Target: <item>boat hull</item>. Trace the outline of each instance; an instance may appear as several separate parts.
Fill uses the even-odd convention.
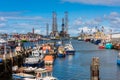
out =
[[[104,49],[106,47],[102,46],[99,46],[99,49]]]
[[[105,46],[106,49],[112,49],[113,47],[114,46],[110,43],[107,43]]]
[[[13,80],[24,80],[24,78],[34,78],[36,77],[28,74],[27,75],[23,73],[19,73],[17,74],[12,74],[12,76]]]
[[[61,58],[66,56],[65,55],[65,54],[58,53],[57,56]]]
[[[25,67],[29,67],[27,66],[32,67],[43,67],[44,65],[44,61],[40,61],[42,62],[34,63],[23,63],[24,68]]]
[[[66,53],[68,55],[74,55],[75,54],[75,50],[67,50]]]
[[[117,59],[117,64],[119,64],[120,66],[120,59]]]

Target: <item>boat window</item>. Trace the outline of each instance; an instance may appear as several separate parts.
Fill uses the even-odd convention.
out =
[[[48,76],[52,76],[52,73],[50,72],[48,72]]]
[[[46,73],[42,73],[42,76],[43,78],[47,76],[47,74]]]

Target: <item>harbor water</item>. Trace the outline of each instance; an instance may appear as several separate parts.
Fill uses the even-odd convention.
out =
[[[98,49],[98,46],[88,42],[79,41],[75,40],[72,40],[72,43],[73,45],[76,50],[76,51],[75,55],[69,55],[64,58],[56,58],[53,69],[53,76],[57,77],[60,80],[90,80],[90,67],[91,61],[93,57],[99,57],[100,59],[100,80],[120,80],[120,76],[119,78],[120,72],[120,65],[119,67],[116,63],[118,52],[119,51],[107,49]]]
[[[93,44],[89,42],[80,41],[76,40],[71,40],[71,42],[76,51],[75,55],[68,55],[64,58],[56,58],[53,66],[53,76],[57,77],[60,80],[90,80],[90,65],[92,61],[92,58],[95,57],[99,57],[100,61],[100,80],[120,80],[120,76],[119,78],[120,72],[120,66],[116,63],[118,52],[117,50],[107,49],[98,49],[98,45]],[[46,41],[40,41],[35,43],[31,42],[28,42],[23,45],[26,47],[33,46],[33,44],[40,44],[48,42]],[[70,42],[68,41],[62,41],[65,43]],[[54,42],[56,41],[51,41]]]

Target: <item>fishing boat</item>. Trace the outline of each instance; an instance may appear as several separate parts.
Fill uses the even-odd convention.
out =
[[[32,56],[31,54],[28,58],[25,58],[25,60],[23,64],[24,67],[29,67],[27,66],[36,67],[42,67],[44,64],[44,60],[43,59],[44,55],[39,52],[39,50],[35,49],[37,50],[33,50],[32,52]]]
[[[80,37],[78,37],[78,41],[83,41],[85,40]]]
[[[120,52],[117,57],[117,64],[119,64],[120,66]]]
[[[28,79],[29,80],[30,77],[30,79],[34,79],[35,77],[35,76],[30,74],[24,73],[16,73],[12,74],[12,76],[13,80],[24,80],[24,78],[28,78]]]
[[[108,49],[112,49],[113,47],[112,43],[109,42],[105,44],[105,48]]]
[[[47,65],[52,65],[54,61],[54,59],[52,55],[46,55],[44,58],[44,64]]]
[[[30,78],[24,78],[24,80],[59,80],[57,78],[52,76],[52,71],[45,68],[39,68],[35,70],[35,75],[36,73],[35,77],[36,76],[34,79]]]
[[[18,44],[19,43],[14,40],[10,39],[7,41],[7,45],[11,47],[11,49],[14,49]]]
[[[59,46],[58,49],[57,56],[60,57],[65,57],[66,53],[65,55],[65,51],[64,46]]]
[[[36,76],[37,79],[40,80],[58,80],[58,79],[52,76],[52,70],[51,70],[44,68],[39,68],[35,70]]]
[[[101,49],[104,49],[105,47],[103,43],[99,43],[99,47],[97,48]]]
[[[102,40],[99,39],[95,40],[94,44],[98,45],[98,44],[102,42],[100,41]]]
[[[36,67],[26,67],[24,70],[25,73],[29,73],[33,72],[38,68]]]
[[[65,44],[65,48],[66,54],[75,54],[75,51],[71,43],[71,41],[69,44]]]

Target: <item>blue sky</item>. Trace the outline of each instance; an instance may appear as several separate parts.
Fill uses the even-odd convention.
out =
[[[78,34],[81,30],[82,29],[86,32],[91,29],[93,32],[96,25],[100,30],[102,25],[103,27],[104,25],[105,32],[109,32],[110,29],[112,29],[112,32],[120,32],[120,0],[101,0],[103,1],[97,0],[0,0],[0,32],[3,33],[3,32],[10,33],[26,33],[32,31],[32,29],[34,26],[36,34],[37,33],[43,34],[47,34],[45,32],[46,23],[50,24],[49,25],[49,32],[51,32],[52,22],[52,13],[54,10],[57,14],[57,20],[59,31],[61,30],[61,25],[62,21],[61,20],[64,16],[64,12],[67,11],[68,11],[69,17],[68,15],[69,23],[69,32],[71,35],[72,36],[77,36]]]

